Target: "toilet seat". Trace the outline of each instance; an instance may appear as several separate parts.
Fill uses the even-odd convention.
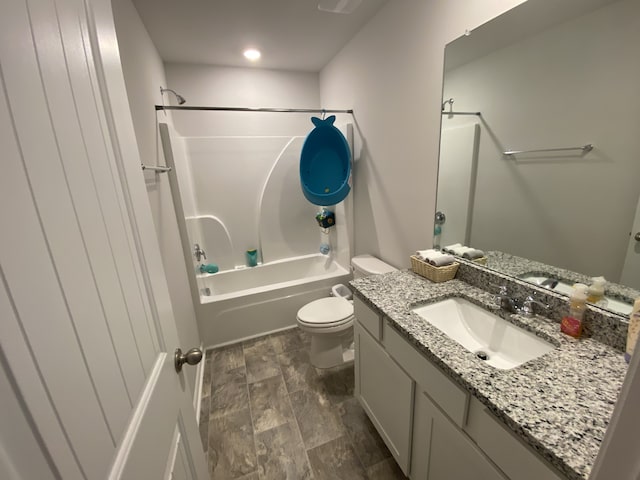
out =
[[[313,301],[307,304],[300,309],[297,314],[297,318],[298,322],[306,327],[317,329],[338,327],[347,324],[353,320],[354,316],[354,309],[352,304],[344,298],[338,297],[329,297]]]

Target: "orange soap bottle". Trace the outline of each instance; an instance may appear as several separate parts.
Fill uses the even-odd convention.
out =
[[[561,326],[561,330],[562,332],[575,338],[579,338],[582,332],[582,325],[584,314],[586,310],[587,293],[588,288],[585,284],[576,283],[573,287],[570,297],[569,314],[562,319]]]

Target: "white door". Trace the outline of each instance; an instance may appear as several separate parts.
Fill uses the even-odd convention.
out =
[[[19,431],[0,431],[0,471],[2,478],[123,479],[159,479],[180,478],[203,480],[209,476],[184,373],[175,373],[173,354],[178,342],[166,285],[162,280],[158,243],[140,232],[153,231],[141,173],[135,184],[130,168],[141,163],[131,143],[131,124],[107,99],[120,65],[106,62],[118,58],[113,27],[107,0],[3,0],[0,10],[0,312],[0,365],[10,388],[0,389],[0,404],[17,405],[23,416],[14,418]]]
[[[640,198],[639,198],[627,251],[620,283],[631,287],[640,290]]]

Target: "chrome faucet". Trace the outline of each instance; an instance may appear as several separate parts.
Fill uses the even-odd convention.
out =
[[[499,288],[499,292],[494,295],[494,302],[503,310],[510,313],[519,313],[527,317],[531,317],[535,315],[534,305],[535,305],[544,310],[548,310],[550,307],[536,299],[535,294],[528,295],[524,301],[520,301],[510,296],[509,296],[506,284],[501,286],[496,286]]]
[[[517,313],[521,310],[521,306],[517,300],[508,295],[507,285],[503,285],[498,287],[500,291],[494,295],[494,301],[501,309],[506,311],[510,313]]]
[[[205,252],[200,246],[198,243],[194,244],[194,255],[198,263],[199,262],[200,262],[202,258],[206,259],[207,258]]]
[[[521,310],[524,316],[530,317],[535,315],[534,305],[536,305],[544,311],[548,311],[550,306],[539,301],[535,298],[535,294],[527,296],[523,303]]]
[[[553,278],[546,278],[541,284],[541,286],[546,287],[550,289],[555,289],[555,288],[559,282],[560,281]]]

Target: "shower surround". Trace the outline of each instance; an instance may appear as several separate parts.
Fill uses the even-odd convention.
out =
[[[175,166],[184,221],[181,233],[183,248],[191,251],[197,242],[208,257],[201,263],[215,263],[219,268],[219,273],[212,274],[200,273],[192,255],[188,267],[192,273],[191,286],[201,334],[206,346],[215,346],[295,325],[297,310],[307,302],[327,295],[333,284],[348,281],[351,238],[351,196],[331,208],[336,214],[336,226],[325,233],[319,228],[314,218],[320,207],[311,204],[302,195],[299,177],[299,162],[304,136],[253,136],[181,137],[171,126],[160,128],[166,159]],[[247,267],[246,251],[258,249],[258,267]],[[328,255],[319,254],[321,243],[329,243],[332,249]],[[351,124],[342,128],[347,140],[352,138]]]

